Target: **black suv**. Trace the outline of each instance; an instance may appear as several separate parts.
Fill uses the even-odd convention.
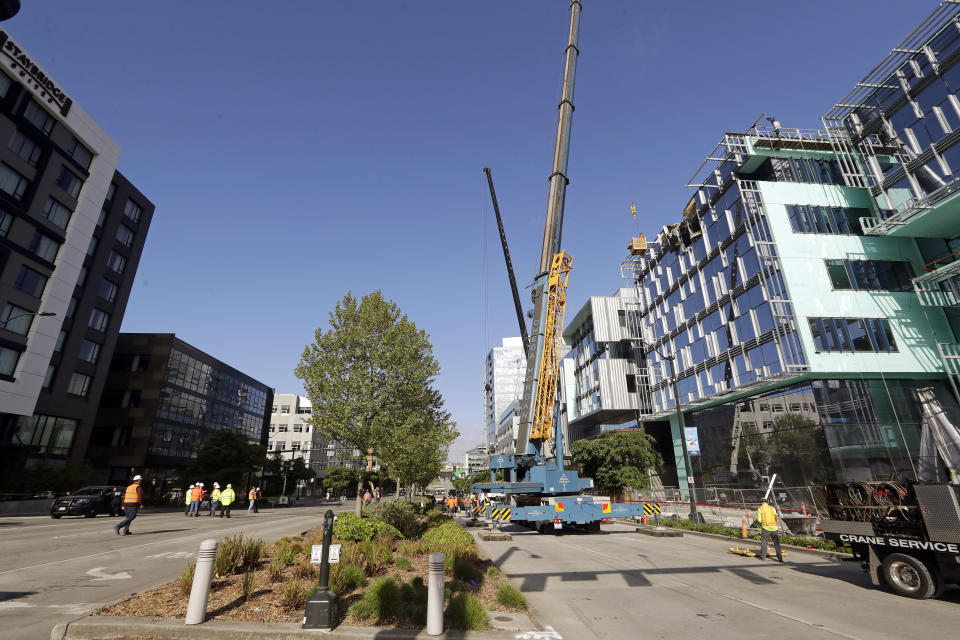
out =
[[[67,495],[55,499],[51,508],[51,518],[58,519],[64,515],[81,515],[87,517],[94,517],[99,514],[120,515],[114,512],[113,503],[114,492],[119,491],[122,497],[125,487],[103,486],[91,486],[82,488]]]

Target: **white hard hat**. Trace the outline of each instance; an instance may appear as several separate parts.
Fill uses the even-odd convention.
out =
[[[232,488],[232,485],[228,483],[227,486],[227,488]]]
[[[191,484],[189,488],[193,488],[196,486],[193,484]]]
[[[198,486],[203,487],[204,485],[204,483],[200,482],[198,485]]]
[[[216,482],[215,481],[213,486],[216,488],[219,488],[220,485]]]
[[[133,477],[133,481],[140,481],[142,480],[142,476],[140,475],[136,475]]]

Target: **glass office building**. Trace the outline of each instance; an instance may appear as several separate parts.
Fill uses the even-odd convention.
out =
[[[775,471],[790,484],[919,476],[933,455],[922,423],[925,409],[956,413],[956,373],[959,369],[957,288],[960,271],[960,145],[960,7],[944,2],[822,119],[822,130],[787,129],[773,118],[742,133],[726,133],[689,183],[696,191],[677,223],[662,228],[644,254],[628,257],[622,268],[637,286],[638,302],[630,312],[646,358],[651,409],[644,417],[650,429],[669,428],[680,487],[686,487],[681,430],[674,413],[679,402],[686,427],[697,427],[701,450],[690,470],[699,485],[751,486]],[[676,393],[667,359],[676,357]],[[932,399],[924,406],[917,393]]]

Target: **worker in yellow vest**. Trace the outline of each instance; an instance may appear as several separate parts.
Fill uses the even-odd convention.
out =
[[[139,475],[135,475],[132,483],[126,489],[123,500],[123,506],[126,516],[124,520],[114,527],[117,535],[121,535],[121,529],[123,529],[123,535],[131,535],[129,528],[131,523],[136,517],[143,503],[142,490],[141,483],[143,478]]]
[[[214,482],[214,488],[210,495],[210,507],[209,516],[212,517],[215,515],[217,507],[219,506],[221,494],[220,485],[216,482]]]
[[[778,518],[776,509],[767,502],[768,501],[764,499],[757,511],[757,519],[761,526],[761,547],[760,560],[766,560],[768,540],[772,537],[777,557],[779,563],[783,563],[778,526]]]
[[[256,487],[251,487],[248,493],[248,513],[255,512],[257,496],[256,495]]]
[[[190,506],[192,499],[192,495],[195,485],[191,484],[189,488],[185,493],[185,516],[190,516]]]
[[[228,484],[226,488],[221,492],[220,497],[221,508],[220,513],[220,517],[223,518],[225,513],[227,518],[230,518],[230,511],[232,503],[236,500],[236,496],[231,484]]]

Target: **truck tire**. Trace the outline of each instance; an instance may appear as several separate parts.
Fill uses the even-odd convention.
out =
[[[51,518],[54,519],[59,519],[63,516],[60,514],[51,514]]]
[[[927,599],[934,595],[937,589],[937,580],[924,562],[917,558],[905,554],[895,553],[884,558],[881,567],[883,577],[887,585],[898,595],[916,599]]]

